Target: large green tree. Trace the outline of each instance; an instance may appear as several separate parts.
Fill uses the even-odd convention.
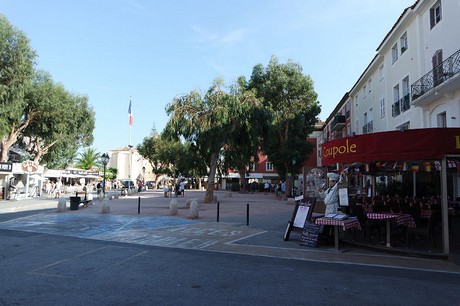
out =
[[[24,128],[25,129],[32,119],[34,114],[32,113],[25,116],[25,109],[27,104],[24,99],[25,91],[32,79],[34,71],[34,63],[36,55],[35,51],[30,47],[29,41],[23,33],[11,25],[3,15],[0,15],[0,140],[1,144],[0,149],[0,161],[7,161],[9,148],[17,141],[18,136]]]
[[[229,169],[239,172],[240,177],[240,184],[245,185],[247,181],[245,176],[251,169],[251,164],[258,163],[258,155],[260,151],[260,137],[266,128],[265,123],[269,117],[269,113],[258,100],[246,115],[246,120],[237,126],[234,131],[230,136],[223,150],[223,164],[222,169],[225,173]],[[246,89],[247,83],[245,77],[239,77],[238,82],[231,88],[235,95],[243,97],[246,96],[253,100],[254,94],[254,90],[251,91]]]
[[[250,110],[256,106],[258,101],[253,95],[242,95],[235,92],[228,92],[223,89],[224,84],[222,80],[216,79],[204,96],[195,90],[186,95],[176,98],[167,106],[166,111],[171,116],[166,128],[171,130],[180,135],[195,146],[196,150],[206,163],[209,170],[204,202],[209,203],[213,201],[213,196],[214,184],[218,160],[222,149],[229,139],[234,131],[242,124],[247,121],[247,114],[251,113]]]
[[[298,172],[313,149],[312,144],[306,140],[312,132],[320,111],[320,107],[312,80],[309,75],[304,75],[300,65],[290,60],[285,64],[280,64],[274,55],[266,68],[259,64],[254,67],[247,88],[256,90],[257,97],[263,100],[264,107],[270,112],[270,116],[266,123],[266,128],[262,136],[261,149],[273,164],[282,179],[287,179],[287,189],[289,193],[293,182],[293,175]]]
[[[24,99],[27,103],[25,111],[26,114],[34,113],[33,118],[28,125],[23,131],[21,136],[22,144],[26,149],[30,155],[34,156],[34,161],[46,163],[50,167],[61,167],[65,166],[66,161],[71,158],[80,146],[89,146],[93,140],[93,132],[95,125],[95,116],[92,108],[88,105],[88,101],[87,97],[70,93],[60,84],[54,82],[49,74],[42,71],[38,71],[35,76],[34,80],[26,91]]]

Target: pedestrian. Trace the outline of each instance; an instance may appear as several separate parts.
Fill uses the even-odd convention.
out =
[[[55,185],[54,191],[54,195],[56,198],[60,198],[60,197],[62,190],[61,191],[62,187],[62,183],[60,179],[58,179]]]
[[[265,182],[264,185],[264,193],[267,194],[268,194],[270,186],[268,182]]]
[[[183,179],[180,183],[180,193],[181,197],[184,197],[185,189],[185,183]]]
[[[45,184],[45,190],[48,198],[49,197],[51,196],[52,186],[52,185],[50,181],[51,180],[47,180]]]

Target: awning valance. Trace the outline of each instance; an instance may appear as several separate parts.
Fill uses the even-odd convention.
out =
[[[332,140],[322,145],[321,162],[323,166],[333,165],[337,163],[344,164],[356,162],[387,161],[410,160],[438,160],[443,158],[447,154],[460,154],[460,128],[428,128],[426,129],[413,129],[401,131],[393,131],[373,133],[337,139]]]

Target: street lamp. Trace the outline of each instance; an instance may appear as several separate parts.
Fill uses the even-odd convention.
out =
[[[109,157],[107,153],[103,153],[101,157],[101,160],[104,166],[103,173],[103,192],[105,198],[106,177],[106,167],[108,163],[110,158]]]
[[[143,175],[143,186],[145,186],[145,175],[146,167],[144,166],[142,167]]]

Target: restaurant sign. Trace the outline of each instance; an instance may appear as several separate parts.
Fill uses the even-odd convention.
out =
[[[0,172],[12,172],[13,166],[13,164],[9,162],[0,162]]]
[[[460,154],[460,128],[428,128],[426,129],[416,129],[401,131],[394,131],[373,133],[343,138],[335,139],[322,145],[321,162],[323,166],[333,165],[337,163],[344,164],[358,162],[387,161],[410,160],[440,160],[447,154]]]

